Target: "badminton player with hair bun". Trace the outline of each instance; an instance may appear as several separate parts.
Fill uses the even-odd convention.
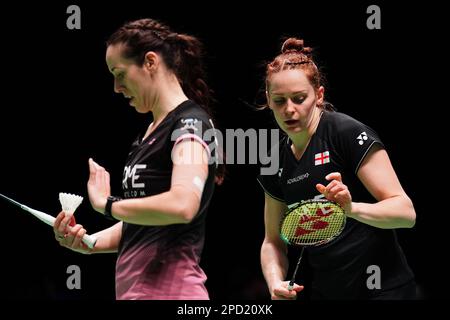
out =
[[[68,232],[69,218],[60,213],[56,220],[54,230],[56,239],[64,246],[78,252],[89,253],[117,252],[116,273],[116,299],[199,299],[210,299],[205,286],[206,276],[199,264],[204,242],[206,216],[216,182],[220,182],[221,177],[214,161],[217,147],[214,135],[201,135],[207,130],[215,131],[209,109],[210,91],[205,81],[205,75],[202,63],[202,43],[193,36],[172,32],[168,26],[151,19],[142,19],[122,25],[107,41],[106,63],[114,78],[114,91],[124,96],[139,113],[151,113],[153,121],[145,132],[141,133],[132,145],[124,169],[122,186],[123,194],[120,198],[111,196],[109,173],[93,160],[89,159],[90,176],[88,183],[88,191],[91,204],[95,210],[118,222],[114,226],[93,235],[98,239],[94,248],[90,250],[80,241],[86,230],[80,225],[76,225]]]
[[[266,68],[266,91],[267,103],[279,126],[286,134],[279,143],[280,171],[274,175],[261,175],[257,178],[265,192],[265,237],[261,250],[261,262],[263,271],[272,299],[295,299],[305,287],[298,284],[288,291],[288,270],[289,264],[286,245],[280,237],[280,220],[287,209],[304,200],[323,198],[338,203],[345,211],[347,222],[341,234],[334,240],[321,246],[306,247],[309,267],[312,273],[311,299],[415,299],[415,282],[414,277],[396,237],[395,229],[414,227],[416,215],[412,202],[403,189],[397,177],[384,146],[376,132],[364,124],[347,115],[337,112],[326,100],[320,72],[313,59],[311,48],[304,46],[303,39],[289,38],[283,43],[281,52]],[[380,286],[373,287],[367,285],[370,274],[366,272],[370,266],[378,266],[380,271]]]

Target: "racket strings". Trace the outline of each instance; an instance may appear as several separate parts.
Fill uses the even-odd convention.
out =
[[[341,232],[345,223],[345,214],[341,207],[333,203],[313,202],[309,202],[301,205],[287,214],[282,223],[281,228],[281,236],[288,244],[307,245],[313,245],[331,240]]]

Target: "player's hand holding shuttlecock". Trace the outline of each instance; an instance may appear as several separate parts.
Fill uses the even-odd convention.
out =
[[[96,163],[93,159],[89,159],[89,166],[90,174],[88,184],[88,191],[90,202],[94,210],[103,214],[104,212],[107,201],[107,197],[110,196],[110,176],[108,172],[102,167]]]
[[[87,254],[93,250],[81,241],[86,232],[82,225],[76,223],[74,216],[74,212],[81,203],[83,199],[83,197],[72,194],[64,193],[60,193],[59,198],[63,212],[62,210],[56,218],[53,227],[56,239],[60,244],[60,245],[68,248],[74,251]]]
[[[75,224],[69,228],[71,220],[75,222],[74,218],[68,215],[63,211],[61,211],[56,218],[54,224],[54,228],[55,236],[56,240],[60,243],[60,245],[80,253],[87,254],[91,253],[93,249],[88,247],[82,240],[83,237],[86,233],[86,228],[85,230],[81,224]]]

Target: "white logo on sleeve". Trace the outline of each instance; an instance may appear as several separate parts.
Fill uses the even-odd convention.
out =
[[[330,162],[330,158],[329,151],[325,151],[325,152],[315,154],[315,158],[314,158],[316,167],[318,165],[322,165]]]
[[[181,119],[181,123],[185,125],[180,129],[182,130],[186,130],[191,129],[195,131],[199,130],[198,129],[196,126],[198,119],[190,118],[186,118],[188,119]]]
[[[366,140],[368,140],[368,137],[366,132],[362,132],[357,138],[359,144],[362,145],[363,145]]]

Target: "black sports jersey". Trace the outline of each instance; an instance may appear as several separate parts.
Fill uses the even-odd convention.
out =
[[[164,226],[143,226],[123,222],[122,236],[119,246],[116,268],[116,298],[121,299],[208,299],[208,294],[204,285],[206,277],[199,265],[200,258],[203,247],[206,212],[214,190],[215,163],[208,165],[208,177],[205,183],[199,210],[195,218],[189,224],[175,224]],[[139,136],[132,145],[123,174],[123,193],[125,198],[134,198],[150,196],[170,190],[173,163],[170,155],[175,144],[185,139],[194,139],[202,144],[211,156],[215,156],[213,125],[207,113],[200,106],[189,100],[184,102],[169,113],[152,133],[142,141],[143,134]]]
[[[315,187],[317,183],[327,185],[326,175],[333,172],[340,172],[343,180],[351,192],[353,201],[372,203],[376,202],[357,177],[358,170],[367,153],[374,144],[384,147],[377,134],[372,129],[347,115],[336,112],[323,111],[316,132],[312,137],[301,159],[297,160],[292,152],[290,139],[286,136],[280,139],[280,171],[274,175],[261,175],[257,178],[265,192],[274,198],[285,203],[290,207],[303,200],[323,197]],[[396,238],[395,230],[376,228],[352,219],[348,219],[344,230],[338,238],[330,243],[317,247],[306,247],[313,276],[312,287],[313,295],[325,298],[337,298],[366,299],[381,293],[378,289],[368,290],[366,283],[370,274],[367,268],[373,265],[381,269],[381,291],[391,289],[412,280],[413,276]]]

